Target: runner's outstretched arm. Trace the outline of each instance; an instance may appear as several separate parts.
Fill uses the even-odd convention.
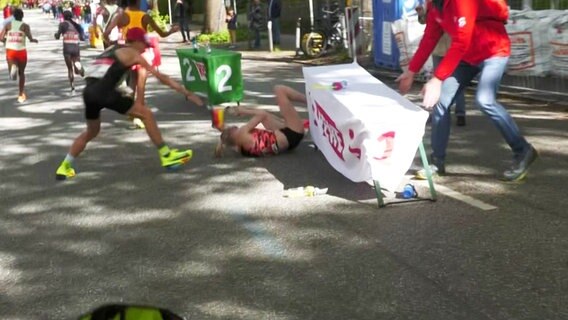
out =
[[[188,90],[182,85],[172,79],[166,75],[161,73],[154,68],[141,56],[137,55],[135,63],[140,65],[153,75],[162,83],[166,85],[184,95],[190,100],[199,106],[204,106],[203,102],[200,97],[196,95],[192,92]]]
[[[146,14],[143,19],[146,19],[148,25],[163,38],[168,36],[178,31],[179,31],[179,26],[175,25],[171,27],[169,31],[165,31],[160,28],[157,24],[152,17],[147,14]]]

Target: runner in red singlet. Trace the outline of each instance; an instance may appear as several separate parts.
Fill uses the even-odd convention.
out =
[[[225,146],[233,147],[244,156],[258,157],[270,155],[276,155],[282,152],[296,148],[304,136],[304,122],[300,117],[292,104],[293,101],[306,103],[306,99],[305,95],[289,87],[281,85],[276,85],[274,91],[282,119],[262,110],[249,109],[241,106],[232,108],[228,111],[240,116],[245,115],[253,116],[251,120],[245,125],[241,127],[232,126],[223,130],[215,152],[218,157],[222,155]],[[264,125],[264,129],[256,128],[260,124]]]

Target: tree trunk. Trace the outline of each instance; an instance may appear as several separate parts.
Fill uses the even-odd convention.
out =
[[[225,17],[226,13],[223,3],[225,2],[222,0],[205,0],[205,8],[204,23],[202,33],[211,33],[220,31],[226,29]]]

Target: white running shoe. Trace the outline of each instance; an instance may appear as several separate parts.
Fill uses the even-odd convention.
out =
[[[78,71],[78,74],[82,77],[84,77],[85,71],[82,65],[79,61],[75,61],[74,64],[75,69],[76,67],[76,71]]]

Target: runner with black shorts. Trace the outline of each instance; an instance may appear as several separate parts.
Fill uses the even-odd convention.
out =
[[[84,37],[84,31],[82,27],[71,19],[74,17],[70,11],[66,11],[63,13],[64,21],[60,23],[58,31],[55,34],[55,38],[58,39],[63,35],[63,54],[68,72],[68,77],[71,88],[71,94],[74,94],[75,90],[74,83],[74,74],[84,77],[84,70],[80,62],[80,42],[85,40]]]
[[[75,139],[66,157],[56,171],[56,180],[63,180],[74,177],[75,173],[73,166],[74,159],[84,150],[88,142],[95,138],[100,130],[100,112],[104,107],[122,114],[127,114],[140,118],[144,122],[147,133],[153,143],[158,149],[162,166],[166,168],[177,167],[184,164],[192,158],[192,151],[171,149],[165,144],[152,113],[150,109],[142,104],[134,101],[130,93],[124,91],[120,85],[132,66],[138,64],[149,71],[162,83],[183,94],[191,101],[200,106],[204,105],[200,98],[179,84],[150,66],[141,55],[150,44],[146,40],[144,29],[134,28],[126,34],[127,46],[112,46],[94,60],[92,68],[88,68],[86,79],[87,84],[83,93],[87,129]]]

